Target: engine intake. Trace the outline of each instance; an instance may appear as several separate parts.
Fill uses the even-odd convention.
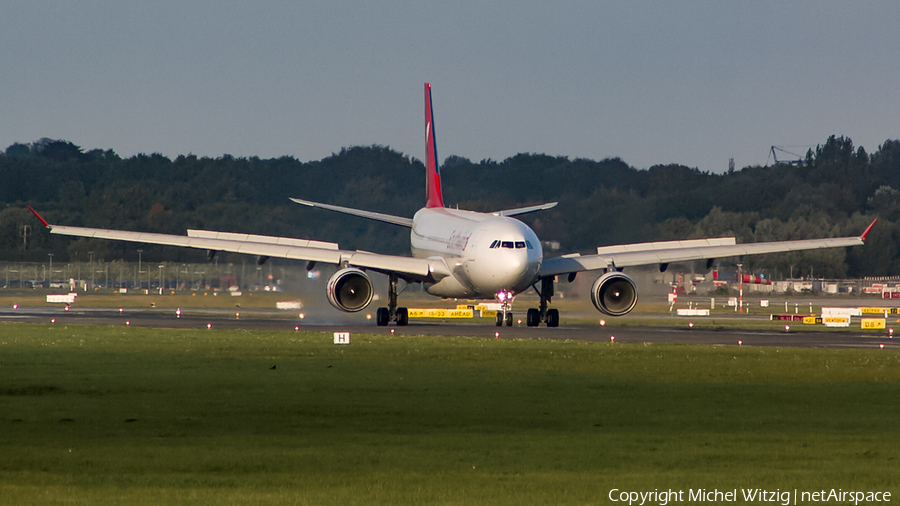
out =
[[[627,276],[620,272],[608,272],[597,279],[591,289],[591,299],[594,305],[600,312],[612,316],[621,316],[627,314],[635,307],[637,300],[637,289],[635,283]]]
[[[327,298],[330,304],[337,309],[346,312],[357,312],[365,308],[372,301],[374,293],[373,285],[364,271],[354,268],[345,268],[338,271],[329,278],[327,285]]]

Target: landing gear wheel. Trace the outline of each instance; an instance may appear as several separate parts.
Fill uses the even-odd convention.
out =
[[[500,327],[501,326],[503,325],[503,316],[502,312],[497,312],[496,317],[496,326]]]
[[[408,308],[397,308],[396,318],[398,326],[408,326]]]
[[[540,311],[535,308],[529,308],[527,312],[526,323],[528,327],[537,327],[540,323]]]
[[[511,312],[507,312],[505,318],[505,322],[507,327],[511,327],[513,324],[513,315]]]
[[[381,307],[377,309],[376,316],[376,326],[387,326],[389,322],[389,312],[388,308]]]
[[[556,309],[549,309],[547,312],[547,327],[559,327],[559,311]]]

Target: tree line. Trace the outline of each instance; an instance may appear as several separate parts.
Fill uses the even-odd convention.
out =
[[[733,235],[741,242],[782,240],[859,234],[874,217],[880,218],[865,247],[745,258],[745,269],[781,276],[813,273],[818,277],[900,276],[900,140],[887,140],[872,155],[854,146],[850,138],[831,136],[796,165],[752,166],[718,175],[671,163],[639,171],[618,158],[594,160],[522,153],[498,162],[490,159],[473,162],[457,155],[446,158],[441,166],[445,204],[466,209],[489,211],[554,201],[561,202],[555,209],[522,216],[543,240],[560,243],[560,251],[547,251],[548,255],[575,252],[590,253],[597,245]],[[33,205],[52,223],[177,234],[195,228],[312,238],[336,242],[344,248],[403,254],[408,252],[408,229],[295,205],[287,199],[295,197],[409,217],[424,203],[424,166],[419,160],[384,146],[348,147],[321,160],[302,162],[290,157],[273,158],[199,157],[189,154],[170,159],[159,154],[140,154],[124,159],[111,150],[85,150],[69,141],[44,139],[29,144],[13,143],[0,156],[0,259],[44,261],[53,252],[55,261],[132,258],[141,247],[145,258],[157,261],[200,261],[206,253],[186,249],[50,236],[25,207]]]

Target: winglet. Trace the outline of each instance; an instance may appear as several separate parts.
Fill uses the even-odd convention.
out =
[[[41,217],[31,206],[28,206],[28,208],[42,223],[46,228],[51,228],[51,227],[46,220]]]
[[[426,208],[444,208],[443,198],[442,200],[441,182],[437,154],[431,95],[431,87],[430,83],[425,83],[425,106],[426,140]]]
[[[865,241],[867,234],[868,234],[875,224],[879,218],[875,218],[873,221],[861,235],[860,238],[863,241]]]

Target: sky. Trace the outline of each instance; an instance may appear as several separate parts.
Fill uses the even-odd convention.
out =
[[[772,144],[800,154],[835,135],[848,137],[871,153],[885,140],[900,138],[900,30],[900,2],[882,1],[490,1],[241,1],[215,0],[132,2],[89,0],[5,0],[0,11],[0,148],[45,137],[70,141],[86,149],[111,149],[123,157],[149,153],[272,158],[289,155],[303,161],[321,159],[352,145],[384,145],[421,160],[424,156],[423,83],[432,83],[438,155],[500,161],[523,152],[598,160],[617,156],[637,169],[673,162],[713,173],[726,170],[731,157],[738,168],[769,163]]]

